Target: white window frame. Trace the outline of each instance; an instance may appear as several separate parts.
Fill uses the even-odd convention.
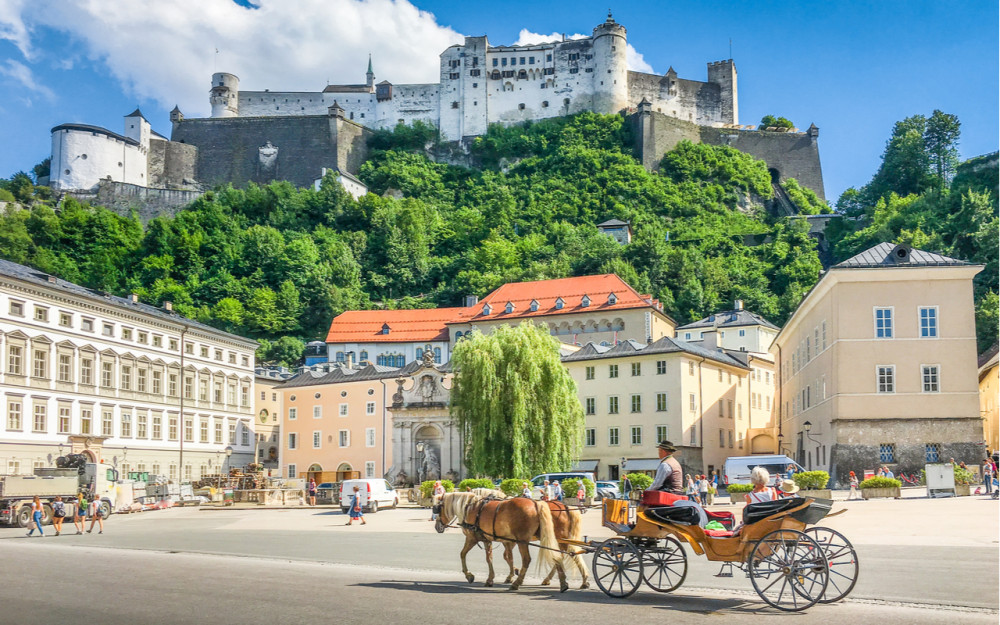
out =
[[[372,427],[373,428],[365,428],[365,447],[372,448],[376,446],[376,428]]]
[[[322,449],[322,431],[312,431],[313,438],[312,439],[313,445],[313,449]]]
[[[349,417],[349,403],[340,403],[338,413],[340,417]]]
[[[342,429],[338,431],[338,443],[339,447],[344,448],[350,447],[350,430],[346,429]]]
[[[643,434],[641,425],[631,425],[630,428],[630,442],[631,446],[641,446],[642,442]]]
[[[697,411],[697,407],[696,396],[694,393],[689,393],[689,407],[690,411],[695,412]]]
[[[923,393],[941,393],[941,364],[921,364],[920,369],[921,380],[920,378],[921,389]],[[927,390],[927,383],[925,378],[927,369],[932,368],[934,369],[934,386],[937,387],[933,390]]]
[[[585,428],[585,447],[592,447],[596,446],[596,428]]]
[[[895,365],[885,364],[878,364],[875,366],[876,382],[876,394],[895,394]],[[882,390],[881,371],[880,370],[884,368],[888,370],[891,386],[890,390]]]
[[[289,432],[287,440],[288,448],[290,450],[297,450],[297,433],[293,432]]]
[[[287,479],[296,479],[296,474],[297,466],[295,463],[287,465]]]
[[[872,308],[873,316],[873,338],[876,340],[891,340],[895,338],[894,326],[895,316],[893,306],[875,306]],[[888,328],[889,332],[889,336],[879,336],[879,326],[878,312],[884,310],[889,311],[889,324]]]
[[[371,479],[375,478],[375,461],[365,461],[365,471],[367,479]]]
[[[657,444],[662,441],[669,440],[669,426],[664,424],[659,424],[655,426],[656,440]]]
[[[370,401],[366,403],[366,415],[376,415],[376,401]]]
[[[940,315],[938,306],[922,306],[917,306],[917,318],[918,338],[923,339],[938,339],[940,336]],[[934,310],[934,327],[934,336],[923,336],[922,314],[923,310]]]
[[[297,407],[289,407],[288,412],[288,419],[291,420],[296,420],[297,418]]]
[[[620,430],[618,426],[613,426],[608,428],[608,446],[616,447],[620,445]]]
[[[322,405],[314,405],[312,412],[313,419],[322,419]]]
[[[667,392],[656,392],[656,412],[665,412],[669,410],[668,396]]]

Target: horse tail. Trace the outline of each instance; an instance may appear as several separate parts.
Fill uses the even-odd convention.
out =
[[[557,541],[551,512],[547,502],[536,502],[536,507],[539,523],[539,543],[541,547],[538,560],[538,570],[540,575],[545,576],[553,566],[562,564],[563,555],[559,550],[559,546]]]

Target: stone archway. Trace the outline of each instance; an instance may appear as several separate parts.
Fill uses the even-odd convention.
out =
[[[428,423],[414,433],[414,443],[413,456],[414,460],[413,475],[417,476],[418,481],[423,481],[440,478],[442,474],[441,454],[444,437],[443,432],[437,427]]]
[[[345,462],[346,463],[341,463],[338,467],[337,471],[340,472],[349,471],[353,470],[351,465],[350,464]]]

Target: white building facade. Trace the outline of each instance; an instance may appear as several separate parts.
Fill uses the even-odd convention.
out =
[[[0,471],[10,474],[30,474],[34,468],[53,466],[57,456],[82,452],[90,460],[116,466],[121,472],[144,471],[187,482],[218,471],[227,447],[233,447],[229,463],[234,466],[250,462],[254,449],[254,341],[232,335],[177,315],[170,310],[139,303],[137,297],[123,298],[96,292],[18,264],[0,260]]]

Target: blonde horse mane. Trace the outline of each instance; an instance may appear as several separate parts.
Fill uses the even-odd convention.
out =
[[[487,488],[475,488],[470,491],[481,498],[500,499],[506,499],[507,495],[503,491]]]
[[[441,520],[445,525],[449,525],[455,522],[462,522],[469,506],[482,498],[477,494],[470,492],[454,492],[447,493],[441,497]]]

